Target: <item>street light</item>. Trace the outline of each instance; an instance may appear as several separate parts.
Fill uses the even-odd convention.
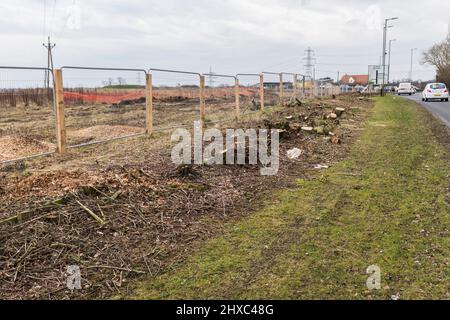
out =
[[[411,51],[411,57],[409,79],[412,83],[413,80],[413,59],[414,51],[418,50],[418,48],[412,48]]]
[[[389,41],[389,50],[388,65],[388,69],[387,82],[389,85],[390,81],[390,74],[391,60],[391,56],[392,42],[394,42],[398,40],[396,39],[392,39],[390,40]]]
[[[389,21],[393,21],[399,19],[398,17],[395,17],[391,18],[385,19],[383,31],[383,44],[382,59],[383,75],[381,91],[381,96],[384,96],[384,91],[386,76],[385,78],[386,72],[386,47],[387,35],[388,23]]]

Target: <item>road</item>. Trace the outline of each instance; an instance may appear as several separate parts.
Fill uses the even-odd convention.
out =
[[[408,95],[407,98],[415,101],[419,103],[436,115],[448,126],[450,127],[450,102],[430,101],[432,102],[423,102],[421,93],[416,94],[410,97]]]

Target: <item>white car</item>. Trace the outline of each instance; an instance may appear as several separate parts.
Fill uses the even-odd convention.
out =
[[[445,84],[441,83],[429,83],[425,88],[422,94],[422,101],[427,101],[435,99],[437,100],[444,101],[449,101],[449,92]]]
[[[400,83],[398,88],[397,90],[397,94],[400,95],[412,95],[415,93],[414,90],[414,89],[411,83]]]

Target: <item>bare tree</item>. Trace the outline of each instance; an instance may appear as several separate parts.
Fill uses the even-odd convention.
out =
[[[126,80],[122,77],[117,77],[118,84],[120,85],[124,85],[126,84]]]
[[[423,53],[422,62],[424,64],[430,64],[436,68],[437,77],[437,81],[443,82],[450,86],[450,33],[446,39],[446,40],[440,43],[436,44],[427,51]]]

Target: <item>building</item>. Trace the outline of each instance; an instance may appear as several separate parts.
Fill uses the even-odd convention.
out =
[[[369,76],[367,75],[349,75],[345,74],[341,79],[341,85],[352,86],[350,87],[359,86],[367,86],[369,82]]]
[[[279,90],[280,86],[280,82],[264,82],[264,88],[266,89]],[[288,90],[292,90],[294,88],[294,84],[291,82],[283,82],[283,85],[284,89]]]
[[[326,78],[322,78],[318,79],[318,82],[321,83],[333,83],[334,81],[335,80],[329,77],[324,77]]]

